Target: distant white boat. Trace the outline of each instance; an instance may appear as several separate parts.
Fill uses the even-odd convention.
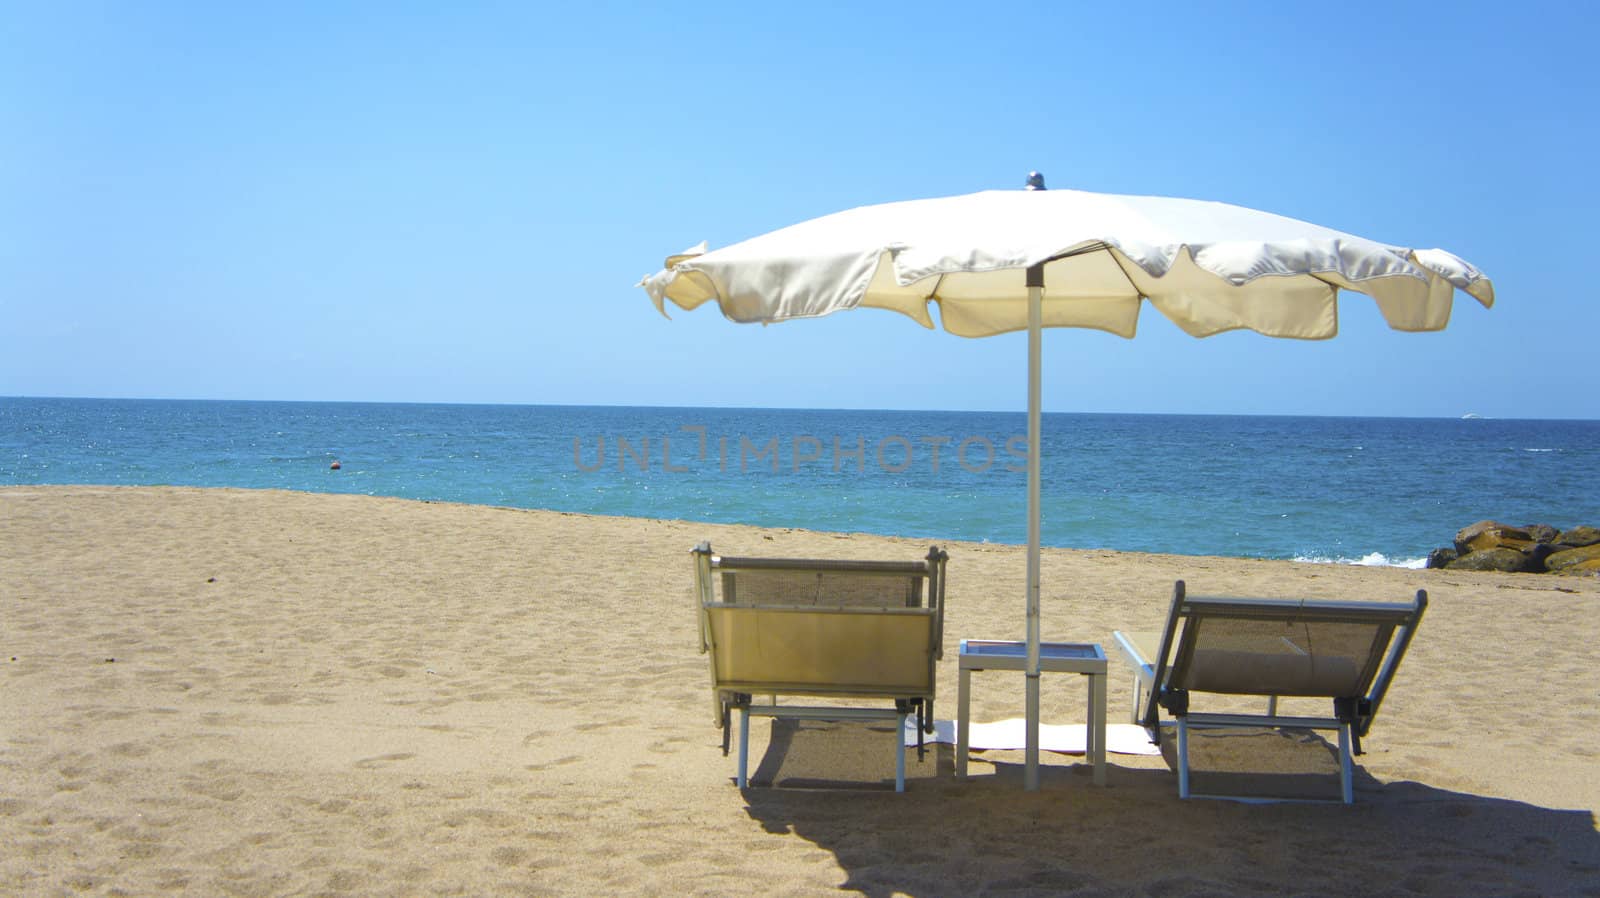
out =
[[[1467,413],[1461,416],[1462,420],[1474,420],[1485,419],[1484,416],[1474,413]]]

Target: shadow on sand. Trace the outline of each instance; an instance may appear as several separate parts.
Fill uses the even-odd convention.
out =
[[[799,836],[833,853],[845,875],[838,887],[870,896],[1019,895],[1115,896],[1352,895],[1406,896],[1537,895],[1600,896],[1600,838],[1590,811],[1552,809],[1405,782],[1378,783],[1358,768],[1356,805],[1178,800],[1172,771],[1111,765],[1108,787],[1094,788],[1085,764],[1044,766],[1038,793],[1022,791],[1020,753],[1006,753],[994,763],[975,764],[971,780],[955,781],[950,746],[931,747],[923,763],[908,749],[908,793],[890,792],[891,753],[845,749],[851,734],[824,730],[777,733],[753,780],[778,786],[746,790],[747,811],[767,832]],[[882,733],[858,734],[874,746]]]

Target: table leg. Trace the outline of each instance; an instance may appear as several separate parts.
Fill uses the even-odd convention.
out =
[[[959,671],[958,684],[958,702],[956,772],[957,778],[965,778],[967,774],[969,747],[970,699],[970,670],[964,668]]]
[[[1106,767],[1106,674],[1091,674],[1090,679],[1090,716],[1088,725],[1090,757],[1093,765],[1093,781],[1095,785],[1102,786],[1106,785],[1107,774]]]
[[[1095,675],[1091,673],[1083,674],[1086,693],[1086,713],[1084,726],[1085,732],[1085,762],[1092,765],[1094,761],[1097,735],[1093,724],[1097,707],[1095,688]]]

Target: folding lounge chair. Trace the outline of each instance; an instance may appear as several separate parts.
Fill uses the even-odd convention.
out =
[[[1194,726],[1257,726],[1338,730],[1342,801],[1353,803],[1353,754],[1361,754],[1361,740],[1367,733],[1427,605],[1426,592],[1419,589],[1412,604],[1270,599],[1186,597],[1184,581],[1178,581],[1164,631],[1160,634],[1112,634],[1135,670],[1134,717],[1159,742],[1160,708],[1175,717],[1180,798],[1191,797],[1187,731]],[[1269,700],[1265,714],[1211,713],[1191,709],[1191,697],[1197,693],[1262,696]],[[1332,699],[1332,717],[1283,716],[1277,710],[1277,697],[1310,697]]]
[[[693,550],[701,652],[708,653],[717,723],[723,730],[723,753],[728,753],[731,710],[741,710],[737,784],[746,788],[749,718],[753,715],[778,718],[825,720],[878,719],[895,721],[896,791],[904,791],[903,729],[907,715],[916,714],[920,759],[923,733],[932,731],[936,663],[942,653],[945,552],[933,546],[923,561],[911,562],[721,557],[705,542]],[[828,705],[778,705],[778,695],[847,700]],[[752,703],[754,695],[772,695],[771,704]]]

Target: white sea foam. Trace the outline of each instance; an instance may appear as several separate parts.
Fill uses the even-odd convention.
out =
[[[1372,552],[1358,558],[1301,555],[1293,557],[1294,561],[1305,563],[1330,564],[1345,564],[1363,566],[1404,568],[1405,569],[1422,569],[1426,567],[1426,557],[1404,558],[1391,558],[1380,552]]]

